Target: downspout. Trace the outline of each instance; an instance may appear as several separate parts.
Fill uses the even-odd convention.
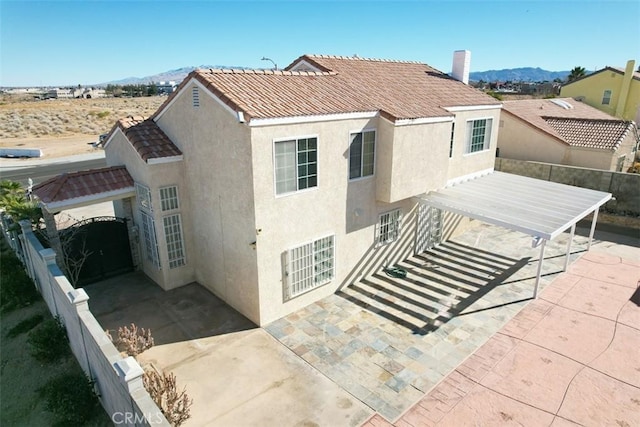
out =
[[[621,118],[625,119],[624,114],[627,100],[630,89],[630,86],[634,73],[635,60],[629,60],[626,66],[621,87],[621,91],[616,108],[615,116]]]

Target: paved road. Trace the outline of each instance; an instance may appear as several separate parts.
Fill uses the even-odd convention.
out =
[[[106,163],[104,152],[100,152],[59,158],[45,159],[0,159],[0,179],[16,181],[26,186],[29,177],[35,185],[57,175],[67,172],[72,172],[90,169],[105,167]]]

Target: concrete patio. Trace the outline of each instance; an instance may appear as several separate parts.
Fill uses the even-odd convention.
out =
[[[545,426],[640,426],[640,309],[640,258],[636,251],[626,251],[633,259],[626,259],[595,249],[585,255],[543,290],[540,299],[531,302],[500,330],[408,411],[391,425],[378,414],[366,423],[364,427],[383,426],[411,427],[424,426],[485,426],[508,425]]]
[[[570,271],[562,274],[567,234],[547,245],[539,300],[531,300],[539,250],[532,249],[530,237],[483,224],[428,253],[405,261],[402,266],[409,271],[406,279],[392,278],[380,272],[261,329],[251,323],[196,283],[166,293],[138,272],[86,287],[91,310],[106,330],[133,323],[151,329],[157,345],[138,356],[139,362],[173,372],[195,400],[188,426],[284,426],[307,425],[329,426],[380,425],[497,425],[511,420],[533,425],[570,420],[585,425],[607,425],[607,414],[619,414],[619,421],[638,426],[640,369],[636,348],[640,348],[640,301],[630,302],[640,276],[640,252],[637,236],[626,238],[627,245],[611,242],[620,237],[598,232],[591,252],[585,253],[587,237],[575,235]],[[563,404],[557,400],[570,385]]]

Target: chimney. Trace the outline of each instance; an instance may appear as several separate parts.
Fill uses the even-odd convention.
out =
[[[469,76],[471,52],[467,50],[458,50],[454,51],[453,60],[452,73],[452,77],[468,85]]]
[[[635,60],[629,60],[626,65],[622,83],[620,93],[617,104],[615,114],[616,117],[625,119],[626,120],[632,120],[634,117],[625,117],[625,111],[626,109],[628,96],[630,92],[630,87],[631,81],[634,75]]]

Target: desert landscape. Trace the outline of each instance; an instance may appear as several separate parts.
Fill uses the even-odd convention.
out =
[[[130,98],[59,99],[36,100],[21,96],[3,94],[0,98],[0,148],[28,148],[41,149],[45,158],[60,157],[91,152],[97,149],[94,145],[99,139],[99,135],[106,133],[111,129],[117,119],[131,115],[150,117],[167,98],[162,96]]]

